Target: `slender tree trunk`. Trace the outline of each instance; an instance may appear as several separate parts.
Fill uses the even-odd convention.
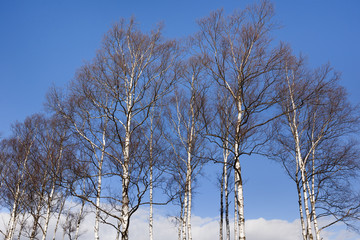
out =
[[[238,221],[239,231],[239,240],[245,240],[245,227],[244,208],[244,204],[243,189],[243,185],[241,175],[241,170],[239,160],[237,160],[236,173],[238,175],[237,179],[239,182],[239,184],[237,186],[237,197],[238,213],[239,223]]]
[[[77,220],[76,229],[75,235],[74,238],[76,240],[78,240],[79,234],[80,225],[84,209],[85,204],[85,200],[82,200],[80,211],[79,211]]]
[[[61,216],[62,216],[62,212],[66,201],[65,197],[61,197],[65,199],[60,200],[62,201],[60,207],[57,219],[54,230],[54,232],[52,240],[55,240],[56,239],[56,235],[58,228]]]
[[[230,240],[230,235],[229,214],[229,205],[228,194],[229,196],[228,189],[228,171],[227,173],[228,167],[228,162],[227,164],[229,154],[228,145],[228,141],[227,136],[223,144],[223,170],[221,184],[221,194],[220,199],[221,197],[220,216],[220,239],[222,240],[224,237],[223,229],[224,223],[223,221],[224,217],[224,204],[225,206],[225,223],[226,229],[225,227],[226,235],[226,240]]]
[[[10,240],[13,238],[14,230],[15,232],[16,222],[18,207],[18,201],[20,189],[18,185],[16,191],[16,192],[12,209],[9,222],[8,225],[6,234],[5,239],[6,240]]]
[[[237,176],[234,172],[234,240],[238,240],[239,237],[238,232],[238,212],[237,195],[237,191],[236,193],[237,185]]]
[[[224,195],[223,197],[224,193],[224,169],[225,167],[223,169],[220,185],[221,183],[220,190],[220,213],[219,230],[219,240],[223,240],[223,228],[224,222],[223,224],[224,214]],[[225,166],[225,162],[224,165]]]
[[[229,214],[229,205],[228,194],[229,196],[228,187],[228,174],[227,169],[228,171],[228,165],[227,161],[229,154],[228,146],[228,142],[226,138],[225,148],[224,165],[224,186],[225,204],[225,213],[226,231],[226,240],[230,240],[230,233]]]
[[[303,240],[306,240],[306,231],[303,212],[302,200],[302,196],[301,191],[300,182],[298,178],[298,174],[296,172],[296,181],[298,196],[298,201],[300,217],[301,224],[302,230],[302,234]]]
[[[66,239],[65,238],[66,232],[64,228],[63,227],[63,231],[62,240]],[[66,217],[66,221],[68,221],[70,213],[70,211],[67,211]]]
[[[240,101],[238,101],[237,105],[238,113],[237,120],[236,133],[236,137],[234,149],[235,159],[235,167],[234,171],[235,179],[236,202],[238,214],[238,228],[239,234],[237,238],[240,240],[245,240],[245,228],[244,207],[243,186],[242,178],[241,173],[241,169],[239,157],[240,155],[239,151],[240,143],[240,129],[242,118],[242,106]]]
[[[94,236],[95,240],[99,240],[100,238],[99,234],[100,228],[99,230],[100,219],[100,215],[101,211],[100,210],[100,206],[102,183],[102,178],[103,164],[105,155],[106,141],[106,134],[107,120],[104,125],[103,131],[102,134],[102,144],[101,155],[98,168],[97,190],[96,193],[96,204],[95,217]],[[94,148],[94,152],[95,154],[95,150]]]
[[[298,130],[296,105],[293,98],[293,90],[291,86],[289,78],[287,78],[290,99],[291,103],[291,107],[293,112],[291,118],[288,114],[289,124],[294,138],[295,144],[296,157],[298,162],[299,169],[301,174],[302,189],[302,193],[303,201],[305,209],[306,225],[306,240],[309,236],[309,238],[311,240],[313,239],[311,225],[311,217],[310,215],[308,203],[309,199],[307,193],[307,189],[306,184],[307,180],[305,176],[306,166],[306,164],[304,160],[301,155],[300,138]]]
[[[26,152],[25,158],[22,165],[22,171],[16,186],[16,189],[14,199],[13,207],[11,213],[5,238],[5,240],[10,240],[14,237],[13,236],[16,226],[16,221],[18,212],[18,208],[19,200],[21,196],[21,192],[20,186],[24,178],[26,170],[27,167],[26,167],[28,159],[28,155],[29,157],[31,146],[32,148],[33,140]]]
[[[21,238],[22,230],[24,229],[26,221],[25,218],[25,214],[23,214],[22,220],[20,222],[20,227],[18,233],[17,240],[20,240]]]
[[[184,205],[183,209],[184,211],[182,221],[182,238],[183,240],[187,240],[187,234],[186,227],[187,223],[188,207],[188,184],[186,184],[184,195]],[[188,177],[186,175],[186,181]]]
[[[306,180],[305,171],[303,168],[301,171],[303,194],[304,204],[306,217],[307,227],[307,236],[308,236],[310,240],[313,240],[312,230],[311,223],[311,216],[309,208],[309,203],[308,190],[306,184]]]
[[[149,194],[150,202],[149,222],[149,234],[150,240],[153,240],[153,167],[151,164],[150,169],[150,190]]]
[[[180,197],[180,213],[178,221],[178,240],[181,240],[182,238],[182,228],[184,220],[183,218],[184,212],[184,207],[185,201],[181,201],[181,195]],[[181,192],[181,185],[179,182],[179,192]]]
[[[48,201],[48,207],[47,205],[45,220],[43,233],[42,240],[45,240],[46,238],[47,233],[48,229],[49,222],[50,220],[51,208],[51,204],[53,197],[55,186],[54,182],[53,184]]]
[[[100,213],[100,201],[101,193],[102,175],[102,163],[100,163],[99,166],[97,184],[96,201],[95,218],[94,232],[94,236],[95,240],[99,240],[99,231]]]
[[[50,194],[47,200],[47,208],[46,212],[44,228],[43,233],[42,240],[45,240],[47,235],[48,227],[50,219],[51,211],[51,203],[52,203],[55,190],[55,182],[56,180],[54,176],[53,175],[54,179],[52,179],[52,186]],[[56,177],[59,172],[60,164],[62,156],[63,149],[61,148],[59,153],[59,157],[57,158],[56,167],[56,173],[55,175]]]
[[[149,195],[150,204],[149,215],[149,236],[150,240],[153,240],[153,113],[152,111],[152,116],[150,120],[151,124],[150,129],[149,150],[149,155],[150,173],[150,177],[149,182],[150,180],[149,186],[150,184]]]
[[[128,240],[129,210],[129,198],[128,193],[130,181],[129,169],[130,159],[130,142],[131,134],[130,136],[131,126],[132,117],[131,110],[131,97],[129,97],[127,106],[128,112],[128,116],[126,130],[124,152],[123,151],[124,157],[123,171],[122,186],[122,207],[121,211],[122,219],[122,230],[121,232],[122,236],[121,240]]]
[[[312,213],[314,228],[315,232],[316,240],[321,240],[319,227],[318,225],[316,212],[315,201],[316,201],[315,198],[315,147],[313,147],[312,152],[312,179],[311,183],[312,183],[311,189],[308,185],[310,196],[310,200],[312,209]],[[314,146],[314,143],[313,144]]]
[[[187,220],[186,218],[187,226],[187,230],[188,240],[192,240],[191,217],[192,198],[192,177],[191,160],[192,158],[191,153],[192,149],[190,145],[188,155],[187,177],[187,184],[188,200],[187,209],[188,207],[187,214]],[[193,131],[193,126],[192,128],[192,133]],[[190,144],[191,144],[192,140],[191,139]]]

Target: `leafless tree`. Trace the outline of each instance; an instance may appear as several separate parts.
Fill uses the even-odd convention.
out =
[[[205,82],[204,70],[200,56],[193,56],[183,65],[181,77],[182,80],[172,97],[168,106],[166,115],[168,119],[169,129],[167,136],[171,145],[174,155],[174,161],[172,169],[176,172],[181,191],[184,195],[180,198],[184,201],[181,204],[182,214],[181,218],[182,222],[182,239],[192,239],[191,226],[191,217],[193,182],[207,157],[208,152],[205,147],[205,131],[210,119],[207,113],[207,92],[210,85]]]
[[[174,69],[177,53],[177,44],[173,41],[165,41],[161,35],[161,26],[150,33],[144,33],[139,30],[133,18],[128,22],[122,20],[117,24],[106,34],[101,48],[93,62],[80,69],[74,82],[67,101],[62,105],[58,93],[53,92],[50,100],[53,109],[66,117],[73,125],[78,133],[95,152],[101,152],[97,166],[99,166],[98,183],[100,183],[100,178],[104,173],[99,172],[105,158],[109,159],[109,165],[113,171],[106,175],[121,180],[121,196],[114,196],[107,198],[113,208],[112,211],[108,211],[98,203],[93,204],[99,209],[107,216],[101,220],[105,221],[108,217],[117,219],[120,223],[114,226],[121,235],[122,239],[128,239],[129,221],[131,216],[138,208],[142,202],[143,195],[149,188],[144,176],[149,169],[141,157],[142,139],[137,139],[135,135],[140,136],[141,127],[148,118],[152,105],[171,89],[175,79]],[[73,116],[64,111],[73,99],[80,117],[80,122]],[[92,134],[90,138],[84,131],[95,131],[100,125],[101,133]],[[89,104],[93,110],[95,115],[87,109]],[[80,102],[86,102],[85,106]],[[113,188],[110,192],[115,193]]]
[[[237,11],[231,15],[225,17],[222,10],[215,11],[209,16],[199,21],[200,29],[198,36],[199,51],[206,57],[205,65],[210,75],[226,95],[230,95],[236,110],[234,114],[237,122],[230,131],[229,142],[234,158],[235,192],[235,211],[236,216],[235,239],[245,240],[244,200],[240,158],[241,154],[251,154],[259,145],[258,129],[272,119],[271,114],[264,114],[276,101],[273,92],[280,66],[288,52],[287,47],[282,44],[278,47],[274,47],[269,34],[274,27],[272,19],[274,13],[272,5],[267,1],[262,1],[261,3],[249,6],[244,11]]]
[[[322,229],[340,221],[348,222],[359,217],[359,204],[353,201],[354,197],[353,193],[347,186],[348,180],[354,177],[360,166],[357,160],[358,150],[353,141],[349,141],[349,134],[357,131],[359,122],[356,109],[348,102],[344,89],[338,85],[339,75],[332,70],[328,64],[314,71],[307,70],[303,60],[291,57],[285,66],[284,80],[278,89],[282,96],[281,107],[284,117],[278,119],[274,126],[273,137],[277,142],[280,149],[273,148],[272,153],[275,158],[280,159],[289,175],[296,183],[298,193],[300,220],[301,218],[303,239],[321,239],[320,234]],[[320,228],[318,221],[318,217],[331,215],[335,220]],[[346,200],[342,197],[346,196]]]
[[[2,176],[1,180],[3,193],[2,196],[4,201],[10,212],[10,217],[5,235],[6,240],[13,238],[20,213],[24,213],[24,194],[29,183],[26,178],[29,165],[31,151],[34,145],[35,139],[38,129],[38,115],[33,116],[29,117],[22,123],[16,123],[13,127],[12,135],[7,139],[2,140],[1,144],[2,148],[3,160],[5,160],[5,166],[7,170],[2,172]]]
[[[230,189],[229,189],[231,170],[231,166],[233,165],[232,158],[233,160],[231,148],[229,144],[229,138],[234,125],[236,121],[234,117],[234,113],[236,110],[230,95],[226,95],[222,92],[218,92],[216,106],[216,121],[214,121],[213,128],[217,130],[216,136],[220,136],[218,145],[222,150],[222,154],[219,158],[218,162],[222,164],[222,168],[220,184],[220,224],[219,239],[223,240],[224,236],[223,228],[224,224],[223,220],[225,219],[225,239],[230,240],[230,231],[229,208],[229,199]],[[214,135],[215,131],[211,134]]]

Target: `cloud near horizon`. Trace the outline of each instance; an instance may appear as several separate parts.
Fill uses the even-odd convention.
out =
[[[291,222],[285,220],[275,219],[269,219],[259,218],[257,219],[250,219],[246,221],[246,232],[247,240],[301,240],[301,232],[299,219]],[[219,222],[217,218],[210,218],[206,217],[192,216],[192,234],[194,240],[219,240]],[[164,214],[154,214],[154,240],[178,240],[178,233],[174,218],[168,217]],[[149,240],[148,221],[148,211],[140,208],[133,216],[131,220],[130,235],[130,239],[139,240]],[[337,229],[337,231],[323,231],[323,240],[360,240],[359,236],[357,236],[343,229]],[[89,214],[84,220],[81,225],[80,231],[82,234],[79,239],[92,239],[94,236],[93,230],[94,222],[94,214]],[[100,227],[100,235],[101,239],[114,239],[116,234],[115,230],[109,225],[102,224]],[[0,213],[0,229],[3,231],[9,217],[9,213]],[[47,239],[52,239],[55,223],[55,219],[51,220]],[[61,226],[56,234],[56,239],[63,239]],[[233,234],[233,222],[230,222],[231,234]]]

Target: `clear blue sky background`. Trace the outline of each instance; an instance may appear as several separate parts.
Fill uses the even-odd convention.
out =
[[[82,0],[1,0],[0,5],[0,130],[4,137],[10,133],[10,125],[16,121],[23,121],[26,116],[41,111],[47,90],[51,85],[64,86],[73,78],[75,72],[84,62],[93,58],[104,34],[119,18],[135,16],[144,30],[148,30],[161,21],[165,22],[164,35],[168,37],[183,37],[193,33],[197,30],[196,20],[208,15],[211,11],[223,7],[228,14],[235,8],[241,8],[255,1],[245,0],[184,0],[180,1],[168,0],[108,0],[104,1]],[[274,38],[290,43],[296,53],[302,53],[308,56],[309,63],[314,67],[329,62],[343,75],[341,83],[348,89],[351,101],[359,104],[360,78],[360,0],[304,0],[300,1],[274,0],[277,19],[284,27],[274,32]],[[260,158],[245,161],[243,169],[246,180],[245,190],[246,218],[252,218],[283,219],[291,221],[298,218],[296,195],[294,187],[281,168],[275,163]],[[218,215],[218,196],[212,184],[203,184],[215,181],[211,175],[206,175],[195,202],[195,214],[212,217]]]

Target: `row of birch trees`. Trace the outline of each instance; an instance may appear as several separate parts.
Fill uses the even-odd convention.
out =
[[[360,167],[359,148],[356,137],[359,129],[359,110],[348,101],[345,89],[338,84],[340,76],[328,64],[312,70],[303,58],[294,56],[288,44],[274,42],[270,33],[277,27],[273,20],[274,12],[271,2],[263,1],[228,15],[219,9],[197,22],[200,30],[185,40],[170,40],[163,37],[161,25],[149,32],[142,31],[134,19],[118,21],[107,33],[95,58],[80,68],[66,89],[51,88],[46,99],[47,115],[36,114],[13,126],[12,135],[1,140],[0,159],[0,189],[1,207],[8,210],[10,218],[1,234],[7,239],[54,239],[58,230],[62,229],[63,238],[81,239],[81,223],[88,214],[94,215],[94,240],[100,239],[100,228],[105,224],[112,226],[116,233],[114,239],[128,240],[132,215],[142,206],[149,206],[149,240],[153,239],[154,205],[174,204],[179,207],[176,219],[179,240],[192,240],[191,213],[195,182],[206,164],[216,164],[219,170],[219,193],[220,197],[219,210],[219,240],[246,240],[243,183],[241,160],[244,155],[261,154],[279,162],[294,183],[298,194],[299,213],[303,240],[321,239],[321,230],[340,222],[355,230],[360,218],[359,194],[353,184],[357,179]],[[48,230],[50,220],[55,221],[55,229]],[[234,225],[232,234],[230,228],[231,221]]]

